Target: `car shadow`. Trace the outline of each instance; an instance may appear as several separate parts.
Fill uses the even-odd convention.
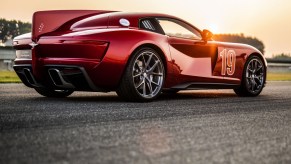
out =
[[[236,97],[238,96],[234,93],[225,92],[221,91],[217,92],[201,91],[186,91],[188,92],[184,92],[173,94],[161,94],[161,96],[156,100],[172,100],[195,99],[215,98],[223,98],[232,97]]]
[[[194,99],[192,100],[207,99],[212,99],[223,98],[236,97],[238,96],[234,93],[229,92],[217,91],[212,92],[207,90],[208,91],[203,91],[198,90],[200,91],[186,91],[173,94],[166,93],[162,93],[158,98],[152,101],[146,103],[158,102],[167,101],[183,100],[187,100]],[[110,93],[106,94],[106,93],[99,95],[98,94],[94,95],[94,93],[85,94],[81,94],[81,95],[77,93],[77,94],[64,98],[55,98],[41,97],[33,98],[37,101],[41,100],[44,101],[57,101],[68,102],[72,101],[77,102],[95,102],[102,103],[102,102],[106,103],[110,102],[111,103],[122,103],[120,102],[127,103],[141,103],[139,102],[130,102],[126,101],[119,97],[114,93]]]

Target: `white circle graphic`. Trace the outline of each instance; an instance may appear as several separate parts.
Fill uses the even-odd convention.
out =
[[[119,22],[122,26],[126,26],[126,27],[130,26],[130,22],[126,19],[123,18],[119,20]]]

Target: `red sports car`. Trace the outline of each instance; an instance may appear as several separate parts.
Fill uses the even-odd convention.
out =
[[[208,88],[233,89],[238,96],[258,96],[265,85],[267,63],[261,52],[249,45],[217,42],[212,40],[212,33],[207,30],[200,30],[186,21],[170,15],[151,13],[138,13],[92,10],[69,10],[59,11],[42,11],[34,13],[33,20],[32,33],[16,37],[13,42],[17,57],[15,61],[14,69],[24,84],[35,89],[39,94],[49,97],[67,97],[75,91],[92,91],[101,92],[116,91],[118,95],[128,101],[148,101],[157,98],[161,92],[168,93],[175,93],[181,90]]]

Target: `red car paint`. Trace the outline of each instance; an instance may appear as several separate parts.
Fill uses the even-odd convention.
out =
[[[14,48],[18,50],[21,49],[32,49],[32,60],[17,58],[14,65],[23,65],[27,64],[32,65],[32,73],[36,80],[46,86],[47,75],[45,66],[50,65],[59,65],[83,67],[96,87],[110,91],[117,88],[125,70],[129,59],[135,50],[143,46],[148,46],[153,48],[158,51],[164,60],[164,64],[166,69],[166,78],[163,88],[187,88],[188,83],[192,83],[219,84],[229,84],[235,86],[240,85],[244,66],[246,61],[250,55],[256,55],[263,59],[265,66],[266,62],[262,54],[256,49],[248,45],[211,41],[195,40],[171,37],[139,28],[139,23],[140,19],[153,17],[158,18],[167,18],[181,21],[197,30],[197,28],[183,20],[176,17],[163,14],[147,13],[135,13],[104,11],[84,10],[75,10],[65,11],[46,11],[36,12],[33,17],[33,21],[32,34],[31,38],[24,38],[20,36],[14,39]],[[222,58],[220,54],[224,49],[235,51],[236,56],[235,71],[233,75],[222,75]],[[129,27],[122,26],[119,21],[126,18],[130,23]],[[35,47],[27,46],[32,42],[37,43]]]

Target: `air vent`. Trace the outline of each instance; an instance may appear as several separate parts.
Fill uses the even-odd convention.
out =
[[[143,26],[147,29],[154,31],[155,29],[151,22],[149,20],[146,20],[142,21]]]

